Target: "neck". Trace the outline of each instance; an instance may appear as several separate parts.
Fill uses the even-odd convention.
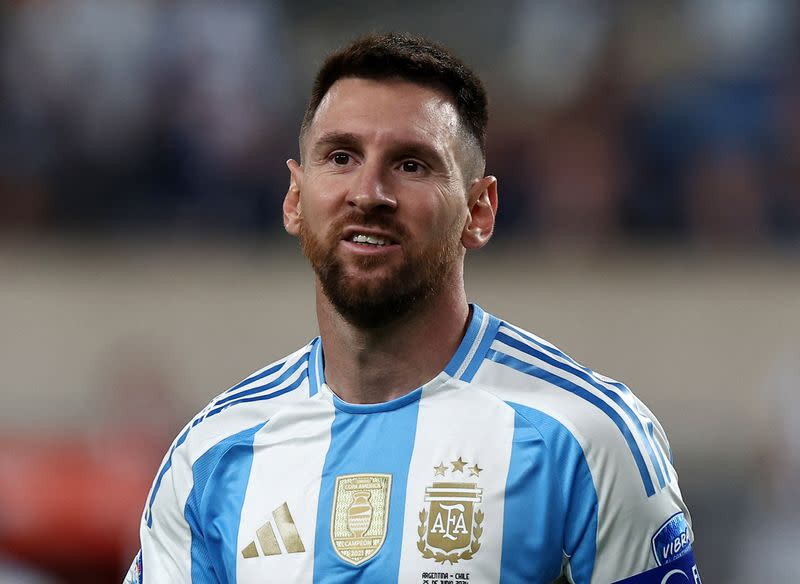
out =
[[[449,286],[423,306],[417,307],[402,318],[385,326],[372,329],[359,328],[345,320],[335,309],[317,284],[317,313],[324,352],[326,384],[344,401],[357,404],[380,403],[400,397],[428,382],[442,371],[455,352],[464,335],[469,317],[469,310],[463,285]]]

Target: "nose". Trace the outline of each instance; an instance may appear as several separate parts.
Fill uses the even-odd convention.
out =
[[[347,200],[349,205],[358,209],[365,214],[379,210],[392,211],[396,208],[397,202],[388,185],[384,171],[380,164],[365,162],[354,174],[354,181],[348,193]]]

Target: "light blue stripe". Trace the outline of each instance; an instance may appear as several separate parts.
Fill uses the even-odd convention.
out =
[[[307,364],[307,354],[305,354],[289,367],[279,376],[275,379],[264,385],[248,389],[235,394],[229,395],[217,401],[214,405],[216,407],[229,403],[242,397],[269,390],[280,385],[290,378],[294,372],[298,370],[301,366]]]
[[[394,410],[373,412],[368,415],[352,414],[337,409],[331,430],[331,441],[324,465],[318,506],[313,579],[315,584],[339,584],[345,582],[363,584],[383,584],[397,581],[400,564],[400,553],[402,545],[407,476],[415,439],[419,400],[414,400]],[[372,473],[391,474],[392,480],[386,540],[375,556],[358,566],[353,566],[338,557],[332,546],[330,531],[336,476]]]
[[[500,582],[554,581],[560,574],[562,553],[571,557],[570,563],[575,582],[590,582],[596,553],[597,515],[597,497],[592,477],[581,446],[574,437],[560,422],[538,410],[507,401],[516,412],[514,434],[505,493]],[[526,554],[520,554],[520,549],[526,550]],[[533,524],[537,525],[537,529],[529,528]]]
[[[588,368],[578,363],[566,354],[554,347],[552,347],[538,340],[522,330],[507,323],[502,323],[503,328],[514,332],[538,347],[554,356],[559,357],[567,361],[577,368],[592,376],[595,380],[595,372]],[[606,384],[610,385],[618,389],[625,395],[632,395],[630,389],[623,383],[614,380],[602,381]],[[664,462],[664,454],[657,441],[653,438],[652,445],[658,453],[660,460]],[[664,463],[662,467],[665,474],[667,482],[671,482],[671,475],[669,471],[668,466]],[[653,432],[653,422],[647,419],[646,424],[648,431],[652,438]]]
[[[254,436],[266,423],[262,423],[224,439],[206,452],[192,466],[194,484],[187,500],[184,515],[191,530],[191,584],[215,584],[236,582],[237,546],[241,513],[252,465]]]
[[[293,383],[285,387],[265,395],[260,395],[242,398],[219,407],[212,410],[206,415],[206,418],[213,416],[226,409],[229,407],[243,403],[269,400],[281,396],[298,388],[305,380],[307,376],[307,369],[304,369]]]
[[[664,477],[660,465],[650,441],[639,418],[632,410],[627,402],[617,393],[605,387],[590,374],[563,363],[545,354],[526,344],[503,333],[497,334],[497,340],[507,345],[553,366],[562,371],[572,374],[586,382],[604,394],[618,405],[634,425],[641,440],[645,445],[652,464],[655,470],[659,485],[663,489],[665,485]]]
[[[487,351],[494,339],[500,325],[501,321],[492,315],[487,315],[489,319],[488,323],[477,349],[474,354],[472,359],[462,375],[461,379],[467,382],[471,382],[485,358]]]
[[[471,304],[472,315],[463,339],[455,353],[445,368],[445,371],[451,376],[455,376],[467,357],[471,348],[476,341],[485,312],[477,304]]]
[[[541,379],[568,391],[594,405],[606,414],[615,424],[621,432],[627,443],[639,471],[648,497],[656,493],[644,459],[628,426],[618,413],[601,399],[587,390],[574,383],[540,368],[500,352],[490,349],[487,354],[487,358],[528,375]]]
[[[320,385],[318,372],[319,368],[318,359],[321,342],[318,336],[312,343],[312,348],[308,354],[309,384],[309,396],[315,395],[319,390]]]

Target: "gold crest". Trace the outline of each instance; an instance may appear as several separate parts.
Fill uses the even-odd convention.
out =
[[[331,522],[331,538],[334,549],[339,557],[345,561],[354,565],[358,565],[375,556],[383,544],[386,537],[391,489],[391,474],[354,474],[337,476],[336,481]]]
[[[474,482],[449,482],[433,482],[426,490],[425,502],[430,504],[419,512],[418,538],[417,547],[425,559],[432,559],[441,564],[448,560],[451,565],[461,560],[470,560],[480,548],[480,540],[483,530],[482,525],[484,514],[477,505],[482,501],[482,489]],[[459,457],[456,461],[451,462],[452,468],[450,474],[460,473],[464,476],[464,467],[468,464]],[[443,476],[447,468],[441,462],[439,466],[434,467],[435,476]],[[477,477],[482,470],[476,464],[469,469],[471,476]]]

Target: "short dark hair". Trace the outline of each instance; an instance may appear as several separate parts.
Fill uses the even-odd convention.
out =
[[[372,34],[359,38],[326,58],[315,78],[309,102],[305,111],[301,127],[301,139],[307,131],[322,100],[332,85],[341,78],[352,77],[376,80],[397,78],[443,91],[452,99],[464,128],[476,141],[484,158],[488,117],[486,92],[479,77],[459,59],[444,47],[422,37],[400,33]]]

